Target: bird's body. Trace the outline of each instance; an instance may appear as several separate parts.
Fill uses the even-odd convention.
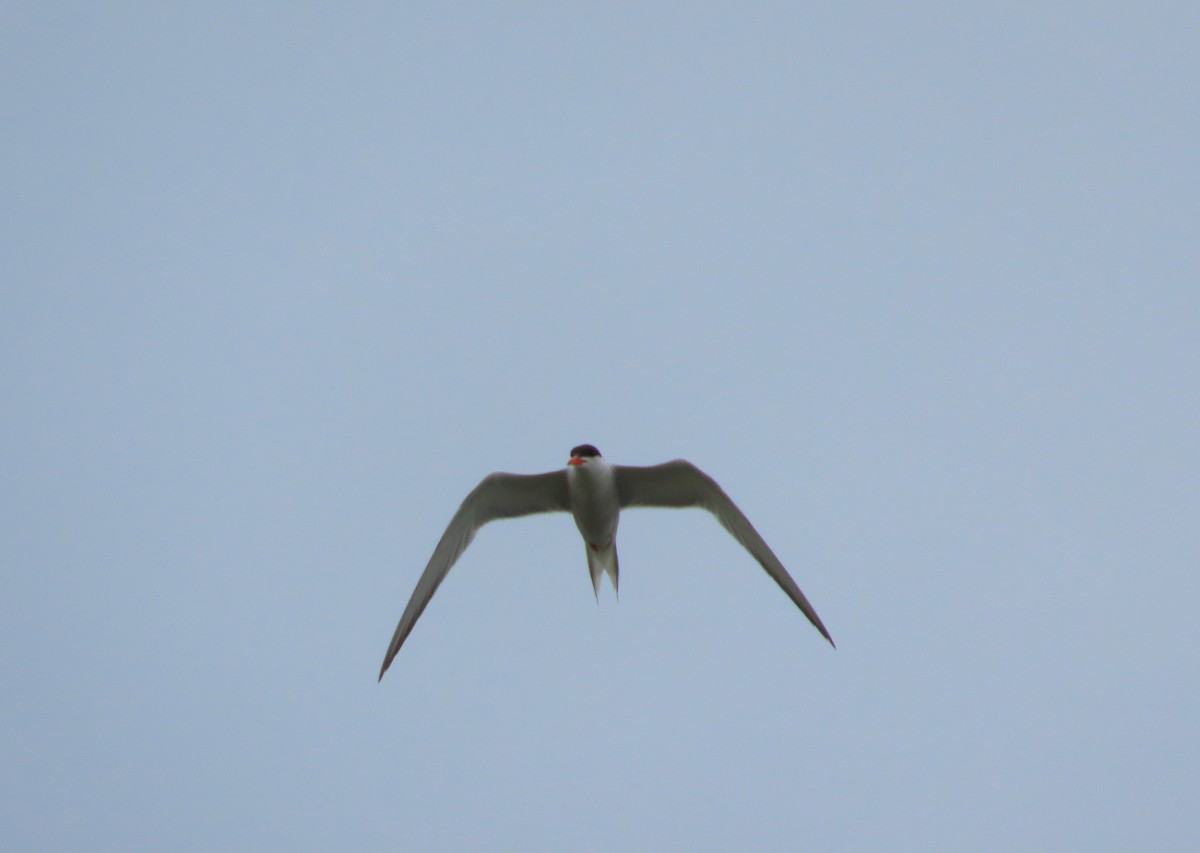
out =
[[[622,507],[697,507],[709,510],[729,533],[758,561],[832,646],[833,641],[810,603],[756,530],[717,483],[685,459],[647,467],[609,465],[593,445],[581,445],[573,448],[566,469],[536,475],[490,474],[467,496],[447,527],[418,583],[400,620],[379,673],[381,679],[444,577],[484,524],[494,520],[555,511],[570,512],[584,541],[590,575],[598,597],[601,574],[608,573],[616,590],[619,582],[616,536]]]
[[[616,546],[616,534],[619,523],[620,507],[616,478],[616,469],[597,454],[587,462],[568,464],[565,472],[567,481],[570,509],[577,527],[584,540],[589,571],[595,592],[598,598],[601,575],[605,573],[609,575],[615,589],[619,589],[619,573]],[[573,455],[572,459],[583,459],[587,457]]]

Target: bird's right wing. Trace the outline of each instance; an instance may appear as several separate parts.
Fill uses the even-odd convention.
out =
[[[487,476],[465,499],[445,530],[414,590],[398,624],[379,673],[381,679],[438,587],[456,561],[470,544],[480,527],[494,520],[569,509],[566,471],[558,470],[542,474],[526,475],[495,473]]]
[[[748,519],[714,480],[690,462],[681,459],[653,466],[615,466],[620,507],[661,507],[674,508],[697,507],[709,511],[727,531],[752,555],[832,646],[833,640],[812,605],[782,564]]]

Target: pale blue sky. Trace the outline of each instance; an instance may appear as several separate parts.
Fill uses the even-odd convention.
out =
[[[1187,3],[253,5],[24,4],[0,11],[3,200],[0,225],[0,564],[0,849],[28,851],[291,850],[1191,850],[1200,834],[1200,154],[1200,7]],[[702,512],[630,511],[621,526],[622,599],[593,599],[580,538],[565,515],[488,526],[449,576],[381,685],[374,678],[403,605],[456,504],[489,470],[548,471],[583,441],[620,464],[688,457],[723,483],[794,574],[839,643],[834,652],[746,554]]]

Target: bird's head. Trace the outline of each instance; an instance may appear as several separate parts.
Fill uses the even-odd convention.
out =
[[[585,465],[596,459],[602,458],[600,452],[595,446],[589,444],[585,444],[574,447],[570,452],[570,458],[567,464],[570,466],[580,466]]]

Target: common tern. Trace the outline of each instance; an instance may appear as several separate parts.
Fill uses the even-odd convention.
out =
[[[415,588],[394,633],[379,674],[380,681],[442,581],[482,526],[494,520],[558,511],[570,512],[583,539],[592,583],[598,598],[601,575],[608,573],[615,591],[618,586],[618,564],[615,538],[621,509],[632,507],[699,508],[707,510],[755,558],[832,646],[834,642],[812,605],[748,519],[713,479],[688,461],[681,459],[646,467],[610,465],[593,445],[585,444],[572,448],[566,468],[535,475],[493,473],[484,478],[462,503],[445,530]]]

